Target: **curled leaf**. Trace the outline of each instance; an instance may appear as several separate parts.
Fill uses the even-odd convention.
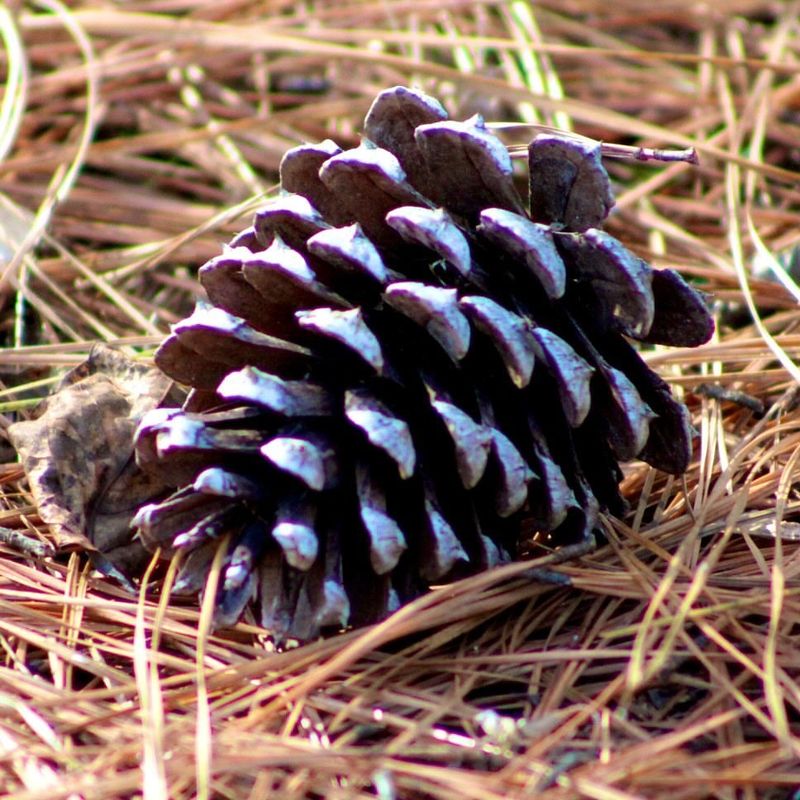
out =
[[[136,553],[130,550],[130,523],[138,508],[163,492],[166,487],[159,479],[139,469],[133,457],[134,432],[144,413],[162,403],[169,391],[172,382],[156,369],[134,362],[118,351],[98,344],[84,363],[68,374],[57,391],[43,402],[38,418],[10,425],[9,435],[21,458],[42,518],[51,527],[57,547],[64,549],[75,548],[102,551],[114,563],[115,548],[125,557],[117,565],[125,572],[136,564]]]

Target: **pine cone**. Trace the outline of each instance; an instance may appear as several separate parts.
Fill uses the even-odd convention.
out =
[[[230,625],[255,598],[255,618],[279,637],[309,638],[327,627],[375,621],[436,583],[514,558],[523,521],[555,547],[589,538],[601,509],[622,512],[619,462],[637,457],[676,475],[689,465],[691,430],[687,413],[627,340],[690,346],[707,341],[714,327],[702,298],[672,270],[656,271],[599,228],[614,202],[597,144],[540,134],[529,147],[530,210],[517,195],[508,151],[479,118],[452,122],[437,100],[400,86],[379,94],[366,117],[364,144],[343,152],[331,141],[290,149],[281,163],[282,195],[258,212],[253,223],[199,271],[210,302],[179,323],[155,354],[164,373],[193,388],[183,409],[161,409],[148,415],[137,432],[138,462],[178,488],[169,498],[141,509],[135,521],[144,543],[186,553],[175,590],[201,591],[220,541],[226,547],[216,622]]]

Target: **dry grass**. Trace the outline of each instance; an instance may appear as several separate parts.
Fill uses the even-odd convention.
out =
[[[75,364],[95,340],[116,342],[144,355],[193,303],[195,270],[238,227],[274,182],[280,154],[299,139],[354,142],[368,101],[382,86],[411,81],[441,96],[455,116],[481,110],[488,119],[561,126],[614,143],[698,148],[701,167],[613,162],[619,208],[609,228],[655,263],[677,265],[713,293],[721,321],[718,339],[696,351],[654,351],[650,360],[685,394],[700,432],[698,458],[682,482],[635,463],[626,472],[629,518],[607,521],[608,544],[592,555],[556,568],[573,586],[556,588],[532,580],[527,563],[512,565],[432,592],[378,626],[276,654],[253,626],[209,635],[209,610],[167,604],[166,593],[131,597],[72,555],[68,561],[26,558],[3,546],[0,562],[0,795],[11,798],[455,798],[791,798],[800,780],[800,498],[798,487],[800,317],[797,286],[769,256],[789,257],[800,241],[800,5],[736,0],[721,3],[551,0],[535,4],[449,0],[392,0],[330,3],[293,0],[143,0],[112,4],[40,0],[0,7],[4,91],[0,105],[1,425],[23,414],[53,381],[53,368]],[[7,444],[0,467],[0,525],[46,536]],[[703,393],[700,383],[720,385],[760,400],[766,413]],[[508,143],[524,143],[525,130],[513,129]]]

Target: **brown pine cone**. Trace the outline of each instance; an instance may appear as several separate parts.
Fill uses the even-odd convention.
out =
[[[226,547],[216,623],[231,624],[252,601],[256,619],[279,637],[314,637],[321,629],[378,620],[431,585],[514,558],[523,519],[554,547],[590,537],[600,510],[623,511],[618,462],[638,457],[669,473],[680,474],[689,464],[691,431],[686,409],[674,400],[667,385],[646,366],[627,339],[684,346],[705,343],[714,328],[702,298],[673,270],[656,271],[599,228],[614,202],[597,144],[542,134],[529,146],[530,209],[517,194],[508,151],[479,118],[451,122],[437,100],[399,86],[378,95],[365,120],[365,143],[343,152],[331,141],[293,148],[281,162],[282,194],[257,213],[254,223],[199,271],[210,302],[176,325],[155,356],[162,371],[193,389],[183,409],[161,409],[146,416],[137,433],[137,461],[178,488],[170,497],[141,509],[135,522],[146,545],[187,552],[176,589],[201,592],[219,542]]]

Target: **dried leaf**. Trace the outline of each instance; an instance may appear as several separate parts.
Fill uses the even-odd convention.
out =
[[[42,518],[51,528],[59,549],[81,548],[104,552],[113,561],[116,547],[130,559],[130,523],[138,508],[163,492],[165,487],[159,480],[139,470],[133,458],[134,432],[144,413],[162,403],[169,391],[172,382],[157,370],[132,361],[118,351],[98,344],[84,363],[68,374],[55,394],[45,400],[39,418],[13,424],[9,429],[9,435],[21,458]],[[120,562],[119,567],[124,570],[133,565]]]

